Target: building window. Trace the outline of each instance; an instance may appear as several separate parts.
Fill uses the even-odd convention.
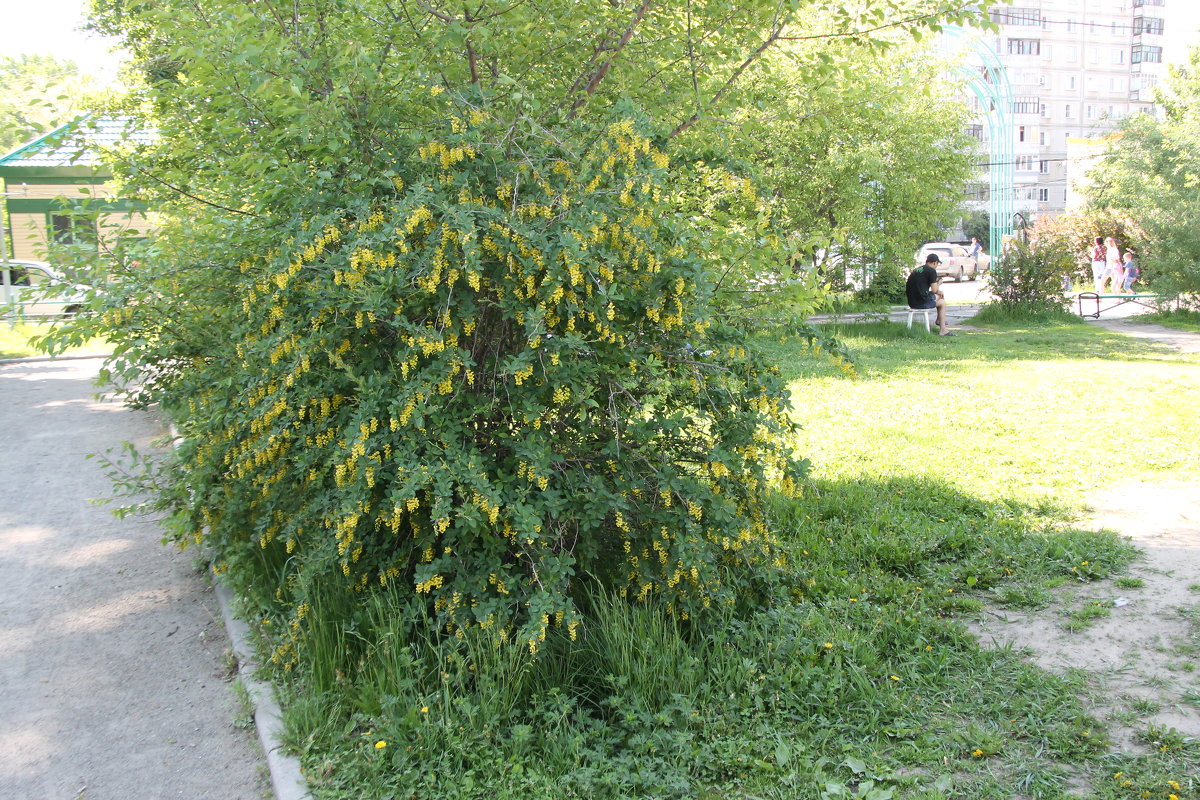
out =
[[[1033,171],[1034,168],[1032,155],[1017,155],[1015,161],[1015,167],[1017,171]]]
[[[1139,16],[1134,18],[1134,26],[1133,31],[1134,35],[1146,34],[1157,35],[1163,34],[1164,30],[1164,20],[1156,17],[1145,17]]]
[[[1008,54],[1013,55],[1038,55],[1041,53],[1040,40],[1036,39],[1010,39],[1007,40]]]
[[[1068,19],[1066,22],[1066,32],[1070,33],[1074,33],[1076,31],[1077,23],[1076,19]]]
[[[1072,104],[1066,104],[1064,108],[1064,117],[1067,119],[1071,119],[1073,114]]]
[[[1044,174],[1049,174],[1050,170],[1049,163],[1051,163],[1047,160],[1043,159],[1039,161],[1039,173]]]
[[[1047,141],[1046,137],[1046,133],[1044,131],[1039,133],[1039,146],[1045,146]]]
[[[1014,113],[1023,114],[1039,114],[1041,107],[1041,103],[1039,98],[1035,97],[1018,97],[1014,99],[1013,109]]]
[[[1162,47],[1142,45],[1139,44],[1132,47],[1131,58],[1131,63],[1135,64],[1142,63],[1160,63],[1162,60]]]
[[[1148,89],[1156,85],[1158,81],[1158,76],[1149,74],[1141,74],[1130,78],[1130,91],[1138,91],[1144,89]]]
[[[50,221],[51,240],[57,244],[95,244],[98,237],[94,220],[81,219],[78,215],[70,214],[51,214]]]
[[[1068,46],[1066,49],[1066,60],[1069,62],[1075,62],[1079,60],[1079,50],[1077,46]]]
[[[1114,77],[1110,79],[1110,91],[1115,92],[1121,92],[1125,90],[1125,82],[1124,78],[1118,77]]]
[[[983,125],[979,124],[973,124],[967,126],[967,134],[977,140],[982,142],[984,137]]]
[[[1017,137],[1018,142],[1026,142],[1026,126],[1022,126],[1018,126]]]
[[[1097,92],[1097,80],[1095,76],[1090,75],[1086,77],[1085,85],[1087,92]]]
[[[1096,106],[1092,105],[1086,105],[1086,118],[1090,120],[1095,120],[1097,115],[1096,110]]]
[[[1078,87],[1077,80],[1077,76],[1070,76],[1068,79],[1068,89],[1072,91],[1076,91]]]
[[[1164,0],[1133,0],[1133,8],[1141,8],[1145,6],[1158,6],[1160,7],[1164,5]]]
[[[1088,50],[1088,61],[1093,64],[1098,63],[1100,59],[1099,54],[1099,47],[1089,47]]]
[[[1041,202],[1049,202],[1049,188],[1039,188],[1038,191],[1038,200]]]
[[[1038,26],[1042,24],[1041,10],[1037,8],[997,7],[990,10],[991,21],[997,24],[1031,26]]]
[[[1124,56],[1125,52],[1123,48],[1115,48],[1110,53],[1110,60],[1112,64],[1123,65],[1125,62]]]

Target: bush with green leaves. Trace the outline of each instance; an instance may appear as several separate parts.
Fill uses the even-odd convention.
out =
[[[993,260],[991,270],[991,289],[996,303],[1006,311],[1036,312],[1061,310],[1065,303],[1064,277],[1070,276],[1076,266],[1073,252],[1060,239],[1048,238],[1028,242],[1016,239],[1007,244],[1002,256]]]
[[[863,302],[885,304],[902,304],[907,303],[905,289],[907,274],[896,262],[890,261],[882,264],[872,277],[871,283],[857,293],[857,298]]]
[[[775,560],[762,499],[777,486],[787,492],[804,469],[791,455],[791,423],[782,384],[710,308],[706,276],[662,199],[667,159],[629,118],[615,120],[587,147],[573,130],[552,132],[494,124],[484,108],[445,103],[450,122],[442,136],[417,143],[399,169],[392,194],[293,218],[288,245],[241,262],[229,345],[192,366],[173,391],[192,398],[182,424],[177,524],[215,547],[222,560],[262,559],[272,567],[300,632],[308,592],[335,579],[348,591],[389,584],[403,586],[415,619],[431,618],[451,633],[475,626],[538,648],[552,625],[575,631],[579,616],[570,596],[573,576],[589,572],[632,600],[656,600],[682,619],[735,602],[750,577]],[[276,655],[286,662],[294,644],[284,639]]]

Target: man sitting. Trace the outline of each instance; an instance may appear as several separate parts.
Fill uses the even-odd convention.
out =
[[[947,336],[955,335],[949,331],[946,320],[946,312],[944,295],[940,289],[940,283],[936,270],[932,265],[940,263],[940,258],[935,252],[927,256],[925,264],[916,268],[909,276],[906,283],[906,294],[909,307],[915,309],[927,309],[936,308],[936,319],[940,335]]]

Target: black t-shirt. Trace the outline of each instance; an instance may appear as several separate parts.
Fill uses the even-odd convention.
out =
[[[924,264],[913,271],[908,278],[906,284],[906,296],[910,307],[917,308],[930,305],[935,298],[930,289],[938,279],[936,270],[928,264]]]

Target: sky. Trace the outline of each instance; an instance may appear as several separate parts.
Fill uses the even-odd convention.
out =
[[[3,55],[32,54],[52,55],[61,60],[73,60],[83,71],[107,82],[115,77],[121,58],[110,51],[113,43],[79,29],[84,23],[87,0],[0,0],[0,19],[5,30]],[[1164,40],[1168,58],[1175,61],[1185,58],[1188,45],[1200,44],[1200,4],[1195,0],[1166,0],[1167,29]]]
[[[80,29],[85,22],[86,0],[0,0],[0,24],[5,32],[2,54],[7,56],[26,55],[51,55],[60,60],[74,61],[83,73],[92,75],[106,82],[115,78],[122,58],[110,52],[114,43]]]
[[[1188,47],[1200,44],[1200,4],[1193,0],[1167,0],[1166,29],[1164,33],[1164,43],[1167,59],[1172,62],[1185,61]]]

